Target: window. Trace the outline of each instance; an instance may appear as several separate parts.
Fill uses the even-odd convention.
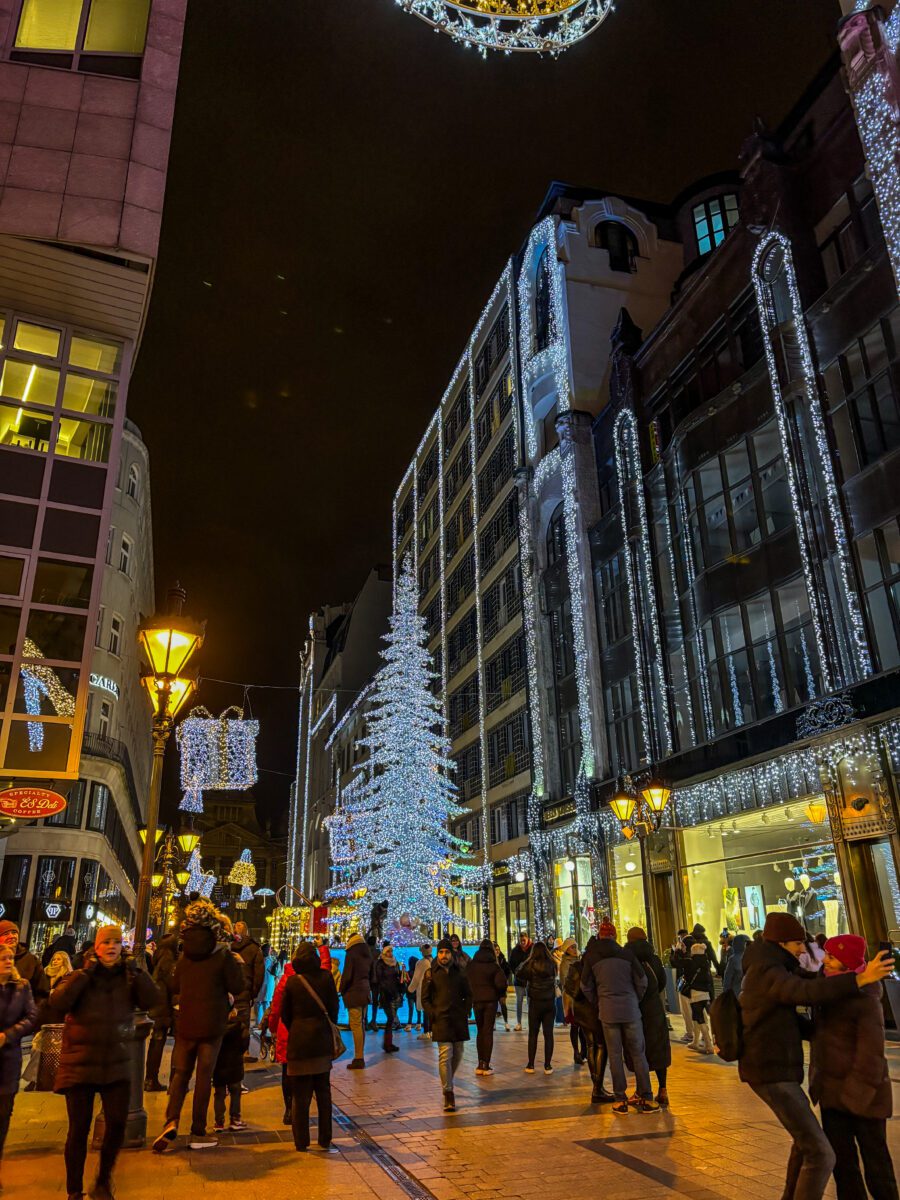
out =
[[[33,603],[73,608],[87,608],[89,604],[93,575],[93,570],[90,565],[45,558],[40,558],[36,568],[32,594]]]
[[[105,607],[101,605],[98,610],[97,621],[95,631],[95,640],[94,645],[99,648],[102,644],[103,627],[105,615]]]
[[[693,206],[693,219],[699,255],[705,255],[723,242],[727,234],[738,222],[739,217],[737,197],[734,193],[712,198]]]
[[[897,518],[892,518],[889,522],[857,539],[855,545],[865,596],[870,629],[880,668],[884,671],[900,666],[900,526]]]
[[[128,471],[126,490],[126,495],[137,502],[139,497],[140,485],[140,472],[137,464],[132,463]]]
[[[596,571],[596,600],[598,608],[598,625],[604,650],[628,636],[630,628],[628,616],[627,582],[624,551],[619,551]]]
[[[93,831],[104,833],[106,829],[107,817],[110,796],[109,789],[106,785],[100,782],[94,781],[91,785],[91,792],[86,829]]]
[[[620,221],[603,221],[595,229],[595,245],[608,251],[610,270],[629,273],[636,271],[637,241],[633,233]]]
[[[105,561],[107,565],[111,565],[112,561],[113,547],[115,531],[115,527],[111,526],[108,533],[107,543],[105,557]]]
[[[838,200],[824,222],[831,230],[819,247],[823,262],[828,288],[832,287],[860,257],[865,251],[883,243],[883,238],[871,183],[864,175],[855,182],[854,186]]]
[[[550,518],[546,537],[547,553],[547,565],[551,566],[565,557],[565,526],[563,505],[559,504]]]
[[[900,305],[890,311],[861,337],[854,340],[823,372],[826,390],[843,477],[850,478],[900,445]]]
[[[639,708],[636,676],[631,675],[606,687],[604,691],[609,747],[613,774],[623,774],[636,769],[641,764],[642,756],[639,748],[642,744],[639,729]]]
[[[535,312],[534,352],[539,353],[548,347],[552,337],[551,315],[550,247],[545,247],[538,264],[535,282],[534,308]]]
[[[494,786],[512,778],[518,773],[530,767],[530,752],[525,710],[520,710],[501,725],[490,731],[488,735],[489,786]]]
[[[136,78],[140,70],[140,57],[143,53],[149,9],[149,0],[24,0],[11,58],[23,61]]]
[[[97,731],[100,736],[105,737],[110,737],[112,713],[112,705],[110,701],[102,700],[99,707],[98,727]]]
[[[121,655],[123,628],[124,630],[124,621],[122,617],[117,614],[112,614],[110,622],[110,632],[108,646],[109,652],[117,656]]]
[[[77,829],[81,827],[87,784],[85,780],[77,780],[70,785],[67,800],[67,807],[61,812],[46,819],[45,824]]]
[[[128,577],[131,573],[131,563],[133,543],[127,535],[122,534],[120,548],[118,569]]]

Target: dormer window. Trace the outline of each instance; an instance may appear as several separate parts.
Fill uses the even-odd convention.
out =
[[[637,241],[634,235],[623,223],[616,221],[603,221],[595,228],[595,245],[608,251],[610,269],[618,272],[633,273],[636,269]]]
[[[727,194],[708,199],[694,206],[692,211],[699,256],[705,255],[723,242],[727,234],[739,221],[738,203],[736,194]]]

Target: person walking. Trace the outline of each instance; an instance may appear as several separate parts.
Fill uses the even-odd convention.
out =
[[[711,968],[717,974],[721,974],[722,969],[714,951],[710,940],[706,933],[705,927],[699,924],[695,924],[691,932],[694,943],[702,943]]]
[[[422,986],[425,976],[432,966],[432,948],[430,944],[424,944],[421,948],[422,956],[416,963],[408,987],[408,994],[414,997],[417,1009],[422,1015],[422,1032],[418,1035],[418,1040],[430,1040],[431,1036],[430,1027],[430,1021],[422,1003]]]
[[[105,1126],[96,1181],[91,1193],[95,1200],[112,1200],[112,1173],[124,1140],[128,1114],[135,1012],[152,1008],[159,993],[149,974],[132,958],[123,954],[122,931],[118,926],[102,926],[96,933],[93,956],[85,967],[68,975],[50,994],[46,1007],[55,1019],[64,1018],[61,1053],[53,1091],[65,1096],[68,1120],[68,1131],[64,1153],[69,1200],[80,1200],[84,1192],[83,1177],[95,1097],[100,1095]]]
[[[642,966],[647,976],[647,987],[640,1001],[640,1009],[648,1068],[656,1075],[658,1084],[657,1103],[663,1107],[668,1107],[667,1073],[672,1061],[672,1056],[667,1017],[663,1000],[666,986],[666,975],[661,961],[654,951],[645,931],[639,927],[634,927],[627,932],[627,947]],[[639,1098],[635,1092],[629,1103],[637,1105]],[[626,1061],[633,1071],[634,1064],[626,1053]]]
[[[214,906],[208,900],[200,899],[187,905],[181,929],[182,952],[176,963],[172,983],[172,991],[176,1006],[175,1033],[168,1101],[163,1129],[152,1145],[155,1152],[164,1153],[172,1148],[178,1132],[178,1125],[191,1077],[196,1069],[189,1145],[196,1150],[215,1148],[218,1140],[207,1136],[206,1126],[214,1066],[235,1000],[247,987],[243,962],[230,948],[231,939]]]
[[[292,1094],[292,1131],[296,1151],[306,1151],[310,1144],[309,1113],[312,1098],[315,1094],[318,1118],[318,1146],[326,1152],[331,1149],[332,1127],[331,1073],[334,1047],[331,1023],[338,1019],[338,996],[331,970],[323,970],[316,949],[307,941],[299,945],[292,961],[294,973],[286,983],[280,1017],[287,1030],[287,1072]]]
[[[518,983],[516,979],[516,974],[531,952],[532,942],[527,932],[522,931],[516,946],[511,950],[509,960],[509,968],[513,979],[516,1002],[516,1020],[515,1031],[522,1031],[523,1007],[526,995],[526,987]]]
[[[731,953],[726,964],[723,980],[723,991],[732,991],[738,998],[741,992],[743,979],[743,963],[744,953],[751,943],[749,938],[744,934],[737,934],[732,941]]]
[[[67,925],[63,933],[47,945],[41,957],[41,964],[46,969],[56,953],[61,952],[66,954],[70,960],[75,956],[77,947],[74,926]]]
[[[570,1038],[573,1051],[574,1066],[582,1066],[587,1060],[587,1045],[585,1032],[579,1023],[575,1021],[572,1012],[571,997],[567,998],[565,989],[567,977],[572,965],[579,959],[579,952],[575,939],[569,938],[562,943],[558,960],[558,974],[559,1002],[562,1007],[563,1023],[569,1024]]]
[[[585,951],[581,987],[586,997],[597,1005],[607,1048],[615,1098],[613,1111],[623,1116],[629,1112],[624,1056],[626,1046],[635,1070],[638,1099],[635,1110],[642,1113],[658,1111],[659,1105],[654,1100],[646,1054],[640,1004],[648,985],[647,974],[632,953],[617,943],[615,926],[605,920],[599,927],[599,936],[591,938]]]
[[[443,1093],[443,1111],[449,1113],[455,1112],[454,1076],[462,1061],[465,1042],[469,1040],[469,1013],[472,1001],[472,994],[466,971],[454,960],[451,939],[443,938],[438,944],[436,961],[432,963],[424,977],[420,992],[423,1008],[431,1023],[432,1040],[439,1045],[439,1072]]]
[[[509,1017],[508,1012],[507,999],[510,977],[510,971],[509,964],[502,952],[498,942],[493,942],[493,949],[499,966],[505,977],[507,984],[502,997],[498,1000],[498,1009],[503,1021],[505,1031],[510,1031]]]
[[[544,1054],[544,1075],[553,1074],[552,1059],[554,1047],[554,1022],[556,1003],[557,969],[552,954],[544,942],[535,942],[530,953],[516,973],[516,981],[526,988],[528,1003],[528,1058],[525,1073],[534,1073],[539,1031],[543,1030]]]
[[[881,984],[872,983],[843,999],[815,1009],[809,1075],[810,1098],[820,1106],[822,1126],[835,1155],[834,1175],[838,1200],[863,1200],[867,1193],[875,1200],[898,1200],[898,1184],[886,1139],[886,1122],[892,1117],[892,1089],[885,1052],[884,1016]],[[866,943],[863,937],[847,934],[826,940],[822,948],[825,977],[863,973],[866,965]],[[866,1183],[860,1170],[860,1156]]]
[[[361,935],[355,934],[348,939],[340,987],[340,993],[348,1012],[348,1017],[354,1045],[354,1056],[346,1069],[365,1069],[364,1051],[366,1024],[366,1013],[371,986],[372,958],[370,947]]]
[[[602,1087],[608,1062],[605,1041],[596,1003],[589,1002],[582,991],[581,982],[584,960],[581,955],[569,966],[564,987],[564,1002],[570,1006],[571,1019],[577,1024],[585,1035],[587,1051],[586,1059],[592,1083],[591,1104],[614,1102],[616,1096]]]
[[[288,961],[275,989],[269,1010],[268,1023],[269,1032],[274,1038],[274,1054],[275,1062],[282,1065],[281,1082],[284,1104],[283,1125],[292,1126],[292,1091],[287,1072],[287,1054],[288,1028],[281,1019],[284,992],[288,981],[294,974],[293,964]]]
[[[693,944],[693,940],[686,930],[679,930],[669,953],[669,965],[675,972],[676,993],[678,997],[680,1011],[684,1021],[685,1032],[681,1040],[685,1043],[691,1043],[694,1037],[690,1002],[684,990],[683,978],[685,965],[690,960],[690,949]]]
[[[175,966],[178,955],[178,933],[171,933],[160,939],[153,961],[153,978],[159,992],[159,1000],[149,1014],[154,1023],[147,1046],[143,1088],[149,1092],[160,1092],[166,1089],[158,1078],[167,1039],[174,1030],[174,1001],[172,990]]]
[[[393,1053],[399,1051],[393,1040],[394,1025],[401,997],[401,970],[392,946],[388,942],[383,949],[379,959],[374,963],[373,978],[374,984],[373,989],[378,998],[378,1004],[384,1012],[386,1018],[382,1048],[385,1053]]]
[[[226,1028],[215,1063],[212,1079],[213,1091],[214,1133],[220,1133],[228,1129],[233,1132],[247,1130],[248,1124],[242,1120],[241,1109],[242,1086],[244,1077],[245,1017],[236,1005],[229,1014]],[[228,1103],[228,1111],[226,1120],[226,1099]]]
[[[835,1154],[810,1105],[809,1099],[801,1086],[804,1074],[803,1027],[796,1011],[798,1007],[823,1007],[855,997],[859,990],[890,975],[893,964],[881,956],[870,961],[861,972],[811,978],[800,975],[799,957],[805,949],[805,931],[797,919],[785,911],[769,912],[760,939],[745,950],[743,984],[740,1000],[743,1026],[742,1049],[738,1062],[739,1076],[768,1107],[793,1139],[784,1194],[796,1200],[820,1200],[835,1164]]]
[[[407,1032],[411,1032],[414,1027],[418,1030],[420,1025],[419,1012],[416,1002],[416,994],[410,990],[410,986],[415,967],[420,960],[418,956],[410,954],[404,967],[401,963],[401,987],[407,1001],[407,1019],[405,1028]]]
[[[691,1006],[691,1013],[694,1035],[691,1045],[692,1049],[707,1055],[713,1053],[713,1045],[708,1017],[714,987],[708,954],[703,943],[695,941],[691,948],[690,957],[684,966],[682,985]]]
[[[241,920],[234,924],[234,939],[231,946],[232,951],[240,957],[247,973],[247,988],[251,1001],[258,995],[263,984],[265,972],[265,959],[260,946],[250,935],[247,924]]]
[[[473,956],[467,971],[472,997],[476,1028],[476,1043],[478,1062],[475,1073],[484,1076],[494,1074],[491,1065],[494,1033],[498,1002],[506,993],[507,979],[498,962],[493,944],[489,939],[484,939]]]
[[[21,978],[15,966],[13,948],[0,945],[0,1161],[2,1156],[10,1124],[22,1069],[21,1039],[33,1029],[37,1019],[37,1009],[28,983]]]
[[[35,955],[31,953],[27,946],[20,943],[18,926],[14,922],[7,920],[0,920],[0,946],[7,945],[13,949],[15,966],[21,978],[30,984],[34,1000],[38,1004],[49,995],[50,987],[43,966]]]

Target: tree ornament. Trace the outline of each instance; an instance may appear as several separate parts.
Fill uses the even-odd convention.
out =
[[[203,706],[193,709],[177,729],[176,735],[181,755],[181,784],[186,792],[179,810],[195,813],[203,812],[202,795],[203,790],[247,790],[257,782],[256,746],[259,724],[256,720],[245,720],[242,708],[228,707],[217,719]]]

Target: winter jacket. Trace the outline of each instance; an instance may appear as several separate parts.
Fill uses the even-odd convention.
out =
[[[172,992],[173,977],[178,954],[178,938],[176,934],[170,934],[160,940],[153,961],[152,977],[160,993],[160,999],[149,1014],[153,1020],[161,1024],[165,1022],[172,1025],[174,1019],[174,1002]]]
[[[646,939],[640,939],[627,942],[627,947],[642,964],[649,969],[658,992],[664,992],[666,988],[667,978],[661,959],[655,952],[651,943]]]
[[[244,1076],[244,1059],[246,1027],[240,1014],[235,1011],[229,1017],[214,1068],[213,1081],[214,1086],[227,1086],[242,1083]]]
[[[50,989],[50,984],[43,967],[35,955],[30,952],[27,947],[20,943],[17,947],[14,956],[15,966],[21,978],[30,984],[34,999],[38,1003],[49,995]]]
[[[695,942],[702,942],[706,949],[706,955],[712,968],[718,973],[720,972],[720,966],[710,941],[703,926],[696,924],[691,932],[691,935]]]
[[[472,996],[472,1004],[496,1004],[507,993],[508,981],[495,956],[493,948],[480,947],[473,955],[467,971],[467,976]]]
[[[594,1037],[602,1039],[602,1026],[600,1022],[596,1003],[588,1001],[581,989],[583,958],[579,957],[569,966],[563,990],[564,1011],[572,1013],[574,1022]]]
[[[498,964],[506,979],[508,985],[511,975],[511,969],[509,964],[502,952],[498,952],[497,960]]]
[[[837,1109],[865,1118],[890,1119],[892,1115],[892,1090],[885,1053],[884,1017],[880,984],[870,984],[845,999],[816,1008],[814,1014],[809,1077],[810,1097],[824,1109]]]
[[[591,937],[585,951],[581,987],[587,998],[597,1004],[600,1020],[607,1024],[637,1022],[641,1020],[640,1002],[647,988],[647,975],[633,954],[612,939]]]
[[[762,940],[753,943],[745,949],[743,984],[740,999],[743,1022],[743,1052],[739,1062],[739,1077],[749,1084],[765,1084],[783,1082],[803,1082],[804,1068],[801,1023],[796,1010],[798,1006],[815,1006],[835,1003],[856,995],[859,989],[854,975],[804,977],[796,958],[777,943]]]
[[[288,981],[294,974],[294,969],[292,963],[287,963],[275,989],[269,1010],[268,1025],[269,1032],[273,1035],[275,1042],[275,1062],[284,1064],[287,1060],[288,1028],[281,1019],[284,992]]]
[[[338,995],[331,972],[322,970],[318,955],[310,945],[311,954],[297,954],[293,961],[294,974],[287,979],[281,1009],[281,1021],[287,1028],[287,1059],[289,1074],[292,1066],[299,1066],[312,1060],[328,1060],[329,1070],[333,1052],[333,1035],[328,1021],[306,985],[312,988],[324,1005],[331,1020],[336,1022],[338,1011]]]
[[[241,958],[247,977],[247,990],[251,1000],[257,997],[264,981],[265,967],[265,958],[258,943],[249,937],[234,940],[230,949]]]
[[[472,995],[467,973],[453,961],[445,967],[435,960],[425,975],[420,993],[420,1002],[431,1023],[432,1038],[433,1042],[456,1042],[469,1040],[469,1026],[468,1019],[472,1001]]]
[[[29,984],[23,980],[12,980],[5,984],[0,984],[0,1030],[5,1036],[5,1041],[0,1051],[0,1095],[15,1094],[18,1090],[22,1066],[21,1039],[35,1027],[37,1016],[37,1010]]]
[[[524,949],[518,941],[511,951],[508,962],[510,973],[514,976],[531,952],[533,944],[530,940],[528,944]]]
[[[529,1000],[555,1000],[557,973],[555,961],[549,951],[546,956],[541,955],[536,957],[533,951],[516,971],[515,978],[516,983],[526,987]]]
[[[77,949],[75,935],[62,934],[46,947],[41,956],[41,964],[45,969],[52,959],[54,954],[58,952],[62,952],[67,954],[71,961],[74,957]]]
[[[72,973],[53,991],[46,1006],[56,1018],[65,1017],[59,1066],[53,1089],[58,1093],[80,1084],[101,1085],[128,1080],[131,1072],[135,1010],[152,1008],[158,1002],[158,989],[149,975],[131,958],[122,957],[113,967],[105,967],[95,960],[86,968]]]
[[[176,1016],[176,1035],[183,1038],[201,1040],[215,1040],[224,1034],[234,998],[246,990],[246,976],[242,961],[226,946],[217,942],[214,930],[203,926],[191,926],[182,932],[182,953],[175,966],[172,982],[172,993],[178,1004]]]
[[[316,947],[320,961],[320,965],[323,970],[332,971],[332,958],[329,946],[323,942],[321,946]]]
[[[375,961],[372,974],[373,984],[372,989],[382,1006],[398,1002],[401,994],[401,965],[395,960],[389,963],[382,955]]]
[[[416,995],[419,1007],[421,1007],[421,990],[423,981],[425,976],[432,966],[434,961],[433,957],[423,957],[417,961],[408,986],[408,993]]]
[[[573,963],[577,960],[578,956],[577,946],[574,939],[567,939],[563,944],[562,950],[558,962],[558,969],[560,988],[563,995],[563,1005],[564,1011],[567,1011],[566,1006],[566,999],[565,984],[568,973]]]
[[[708,998],[712,1000],[714,993],[712,974],[708,957],[704,954],[691,955],[684,965],[682,977],[681,993],[690,1000],[698,1001],[703,998],[697,993],[705,993]]]
[[[464,971],[467,970],[471,960],[470,956],[461,948],[452,952],[453,961]]]
[[[723,991],[733,991],[735,995],[740,996],[743,982],[743,960],[745,951],[750,944],[750,940],[746,935],[738,934],[734,939],[731,953],[726,964],[723,982]]]
[[[663,967],[648,941],[642,940],[629,943],[629,948],[642,966],[647,975],[647,987],[640,1001],[640,1011],[643,1028],[647,1061],[650,1069],[654,1071],[664,1070],[671,1065],[672,1055],[667,1018],[662,997],[666,982]],[[626,1052],[626,1065],[633,1070],[633,1064],[628,1061],[629,1057]]]
[[[360,935],[355,935],[348,940],[340,987],[341,995],[347,1008],[364,1008],[368,1003],[371,988],[370,977],[372,966],[372,954],[370,948]]]

